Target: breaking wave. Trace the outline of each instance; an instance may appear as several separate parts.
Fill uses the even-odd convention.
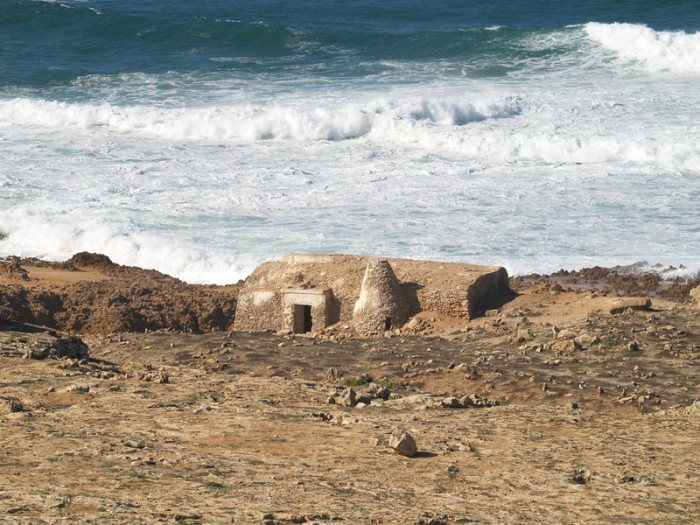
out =
[[[589,38],[609,50],[615,52],[620,59],[636,61],[645,67],[649,72],[694,73],[700,73],[700,32],[692,33],[687,33],[683,31],[656,31],[644,25],[621,23],[606,24],[598,23],[589,23],[584,26],[585,32]]]
[[[169,109],[136,106],[122,107],[109,104],[82,104],[22,98],[0,102],[0,119],[5,125],[36,126],[50,128],[106,128],[112,132],[176,140],[262,140],[277,139],[297,141],[314,141],[321,140],[338,141],[358,138],[369,134],[379,119],[404,120],[438,126],[463,126],[473,122],[516,116],[521,110],[514,100],[478,103],[422,98],[403,101],[377,100],[363,106],[327,107],[315,108],[273,105]]]

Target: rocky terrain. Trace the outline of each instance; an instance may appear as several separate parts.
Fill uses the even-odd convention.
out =
[[[309,336],[228,332],[229,323],[205,325],[208,309],[234,307],[236,287],[195,287],[146,271],[140,279],[124,275],[137,269],[79,264],[42,279],[41,267],[12,260],[0,288],[0,523],[109,523],[380,524],[535,523],[696,523],[700,510],[700,460],[696,452],[700,426],[700,310],[690,294],[697,282],[669,282],[617,269],[512,279],[515,294],[467,324],[425,312],[407,326],[373,339],[356,338],[351,327],[339,326]],[[182,334],[182,311],[195,309],[205,334]],[[134,309],[152,324],[124,330],[122,313]],[[87,293],[97,308],[83,307],[74,292]],[[60,309],[41,298],[60,297]],[[78,318],[87,329],[75,329]],[[109,303],[119,293],[126,299]]]
[[[82,252],[63,262],[59,263],[13,258],[0,263],[0,318],[11,319],[84,334],[165,329],[181,330],[189,311],[197,316],[201,330],[209,331],[213,329],[226,330],[232,325],[235,313],[236,300],[241,284],[226,286],[191,285],[155,271],[116,265],[107,256]]]

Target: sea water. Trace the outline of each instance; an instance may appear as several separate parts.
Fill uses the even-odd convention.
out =
[[[505,265],[511,273],[538,272],[641,261],[700,269],[700,9],[697,0],[627,2],[477,1],[210,0],[203,3],[181,0],[0,0],[0,254],[64,259],[79,251],[103,252],[119,263],[157,269],[191,282],[229,283],[246,276],[257,264],[289,252],[351,253]]]

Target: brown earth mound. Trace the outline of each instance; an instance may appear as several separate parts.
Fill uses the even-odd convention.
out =
[[[41,325],[71,332],[87,333],[136,332],[164,329],[182,330],[188,314],[194,312],[200,329],[204,331],[229,329],[233,323],[238,292],[240,285],[220,286],[191,285],[153,270],[147,270],[115,264],[107,256],[83,252],[62,263],[50,263],[33,259],[13,259],[2,266],[10,269],[0,273],[0,318]]]

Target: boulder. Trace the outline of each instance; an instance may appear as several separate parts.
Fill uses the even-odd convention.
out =
[[[556,338],[558,340],[568,340],[575,339],[577,335],[576,333],[570,330],[565,329],[558,332],[557,331]]]
[[[399,429],[390,436],[389,445],[397,454],[408,457],[413,457],[418,451],[416,443],[413,437],[405,430]]]
[[[441,402],[442,406],[450,408],[461,408],[462,404],[461,404],[459,399],[455,397],[446,397],[441,400]]]
[[[354,407],[356,403],[356,393],[354,389],[348,388],[342,392],[341,397],[344,405],[350,407]]]
[[[689,295],[691,299],[691,301],[695,304],[700,305],[700,286],[698,286],[690,290]]]
[[[608,312],[613,315],[622,313],[627,310],[633,310],[642,311],[649,310],[652,304],[651,299],[647,297],[648,298],[623,298],[613,301]]]
[[[80,338],[73,336],[67,336],[58,338],[52,341],[38,341],[27,347],[25,351],[24,357],[34,359],[44,359],[49,358],[59,359],[65,357],[73,359],[89,359],[89,354],[88,347]]]

